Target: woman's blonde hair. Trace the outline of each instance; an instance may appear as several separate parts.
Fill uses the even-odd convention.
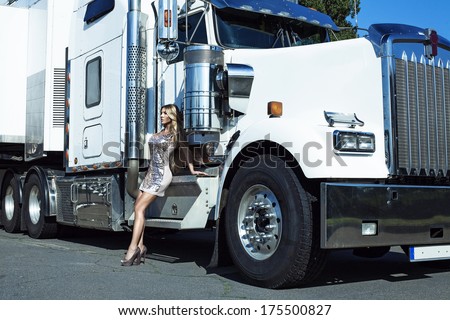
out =
[[[180,141],[184,140],[182,136],[183,132],[183,126],[182,117],[180,112],[178,108],[175,104],[168,104],[161,107],[161,113],[164,110],[172,121],[170,123],[168,127],[169,131],[173,134],[173,140],[177,145]]]
[[[178,108],[175,104],[168,104],[161,107],[161,112],[165,111],[171,120],[172,120],[168,126],[168,130],[173,136],[173,141],[175,144],[175,148],[174,152],[170,155],[170,167],[172,172],[174,173],[178,172],[180,168],[184,168],[187,164],[188,160],[187,158],[189,151],[186,137],[184,132],[182,115]]]

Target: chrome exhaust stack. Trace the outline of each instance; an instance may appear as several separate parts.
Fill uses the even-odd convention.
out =
[[[147,63],[146,40],[145,27],[141,12],[141,0],[129,0],[129,10],[127,14],[127,66],[126,89],[126,121],[127,143],[126,157],[128,158],[127,192],[135,199],[139,193],[137,185],[137,179],[139,172],[139,160],[142,156],[145,135],[146,103],[146,95]]]
[[[128,159],[137,159],[141,158],[145,126],[146,87],[147,71],[147,62],[146,45],[145,30],[141,20],[141,0],[129,0],[129,11],[127,15],[127,68],[126,91],[126,106],[127,110],[126,114],[127,120],[128,146],[127,155]]]

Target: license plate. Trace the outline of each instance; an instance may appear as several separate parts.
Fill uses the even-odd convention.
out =
[[[409,249],[409,258],[411,262],[427,261],[434,260],[441,260],[450,259],[450,245],[437,245],[433,246],[411,246]]]

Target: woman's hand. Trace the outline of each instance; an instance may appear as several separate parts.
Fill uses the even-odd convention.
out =
[[[190,172],[192,173],[190,174],[194,175],[203,176],[207,176],[208,174],[202,171],[196,171],[194,170]]]

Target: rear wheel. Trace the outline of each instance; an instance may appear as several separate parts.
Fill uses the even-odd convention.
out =
[[[56,236],[57,230],[57,226],[55,217],[47,217],[49,209],[45,197],[45,187],[36,174],[32,174],[29,178],[24,187],[24,199],[23,204],[24,216],[29,236],[33,238],[48,238]]]
[[[13,174],[7,174],[3,182],[1,198],[2,202],[2,209],[0,214],[1,222],[7,232],[11,233],[20,231],[20,214],[21,210],[20,205],[20,185],[18,181]]]
[[[294,287],[311,281],[319,274],[323,267],[325,254],[319,248],[318,238],[313,230],[313,216],[310,198],[300,184],[293,171],[280,159],[273,156],[266,155],[257,157],[243,165],[236,174],[230,187],[225,217],[227,241],[233,261],[248,281],[256,285],[272,288]]]

